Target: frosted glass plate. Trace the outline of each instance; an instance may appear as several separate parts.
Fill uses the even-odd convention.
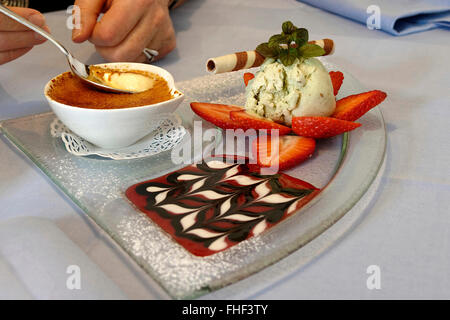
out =
[[[305,245],[330,227],[354,205],[366,191],[377,174],[384,156],[386,139],[383,117],[379,109],[375,108],[359,120],[363,126],[347,134],[318,142],[316,152],[312,158],[286,173],[310,183],[324,190],[306,206],[276,226],[229,249],[207,257],[195,257],[174,241],[145,215],[134,208],[125,197],[124,192],[131,185],[160,176],[184,166],[186,164],[172,164],[170,150],[147,158],[117,161],[86,157],[77,157],[67,153],[60,139],[51,138],[49,127],[54,115],[49,113],[4,121],[0,125],[4,134],[31,159],[89,216],[102,228],[173,298],[182,299],[198,297],[244,278],[277,261]],[[220,142],[222,134],[218,129],[211,141],[195,137],[193,121],[200,119],[190,111],[189,102],[194,101],[225,103],[242,105],[244,101],[243,71],[216,75],[210,75],[179,83],[178,88],[187,96],[176,112],[180,116],[187,133],[181,144],[188,143],[193,136],[198,146],[192,146],[192,158],[200,159],[202,150],[197,147],[202,146],[204,151]],[[367,91],[360,83],[349,74],[344,72],[345,79],[338,98],[352,94]],[[203,122],[203,128],[211,128],[210,124]],[[326,64],[331,71],[339,68]]]

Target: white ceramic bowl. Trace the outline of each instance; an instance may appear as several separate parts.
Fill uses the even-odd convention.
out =
[[[143,106],[119,109],[96,109],[82,108],[63,104],[55,101],[47,94],[51,84],[52,80],[47,83],[44,90],[45,96],[51,108],[58,118],[71,130],[79,136],[92,143],[102,148],[109,149],[116,149],[132,145],[133,144],[154,130],[157,126],[160,119],[164,118],[164,114],[169,114],[174,112],[184,98],[184,95],[176,90],[173,77],[170,73],[163,69],[155,66],[137,63],[110,63],[98,65],[106,67],[134,70],[141,70],[155,73],[164,78],[175,97],[170,100],[155,104]]]

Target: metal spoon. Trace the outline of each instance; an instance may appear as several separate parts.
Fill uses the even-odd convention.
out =
[[[0,3],[0,12],[1,12],[12,19],[22,24],[41,35],[47,39],[51,42],[66,55],[71,71],[77,76],[84,82],[100,90],[109,92],[118,93],[132,93],[134,92],[114,88],[88,79],[90,72],[89,65],[84,64],[78,60],[62,45],[52,36],[48,33],[22,17],[13,12],[4,6]]]

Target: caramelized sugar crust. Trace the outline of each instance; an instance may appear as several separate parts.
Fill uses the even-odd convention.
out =
[[[141,93],[125,94],[111,93],[99,91],[84,83],[70,72],[66,72],[54,79],[53,79],[47,94],[54,100],[60,103],[76,107],[96,109],[116,109],[143,106],[158,103],[172,99],[174,96],[171,94],[170,89],[165,79],[153,73],[147,73],[147,75],[155,79],[154,86],[150,89]]]

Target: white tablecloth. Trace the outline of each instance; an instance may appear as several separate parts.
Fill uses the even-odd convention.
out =
[[[402,37],[395,37],[292,0],[189,0],[172,14],[177,33],[177,49],[157,64],[169,70],[178,82],[205,74],[204,65],[207,58],[254,47],[270,35],[279,32],[282,21],[289,20],[310,30],[310,37],[315,39],[327,37],[336,40],[337,50],[328,60],[357,77],[367,88],[383,90],[388,93],[389,108],[381,107],[386,121],[388,140],[386,162],[377,182],[346,217],[358,216],[348,231],[332,246],[305,266],[296,266],[296,253],[250,278],[204,298],[298,299],[323,298],[379,299],[402,298],[450,298],[450,155],[449,128],[450,122],[449,31],[438,30]],[[96,226],[69,200],[21,153],[4,138],[0,139],[0,225],[1,239],[7,232],[9,241],[0,241],[0,297],[19,298],[131,298],[160,299],[166,297],[146,274],[101,230]],[[21,59],[0,67],[0,120],[12,118],[50,110],[41,93],[46,80],[67,69],[65,58],[48,43],[34,49]],[[90,44],[75,45],[70,42],[70,32],[66,27],[67,14],[62,11],[45,15],[53,34],[71,49],[80,60],[95,63],[103,62]],[[82,290],[69,294],[64,281],[67,277],[65,266],[69,263],[70,255],[54,255],[54,242],[66,247],[76,261],[84,265],[86,283]],[[381,273],[381,289],[368,290],[366,269],[371,265],[379,266]],[[32,255],[36,268],[30,268],[18,252],[32,252],[38,248],[27,245],[31,242],[38,242],[41,253]]]

